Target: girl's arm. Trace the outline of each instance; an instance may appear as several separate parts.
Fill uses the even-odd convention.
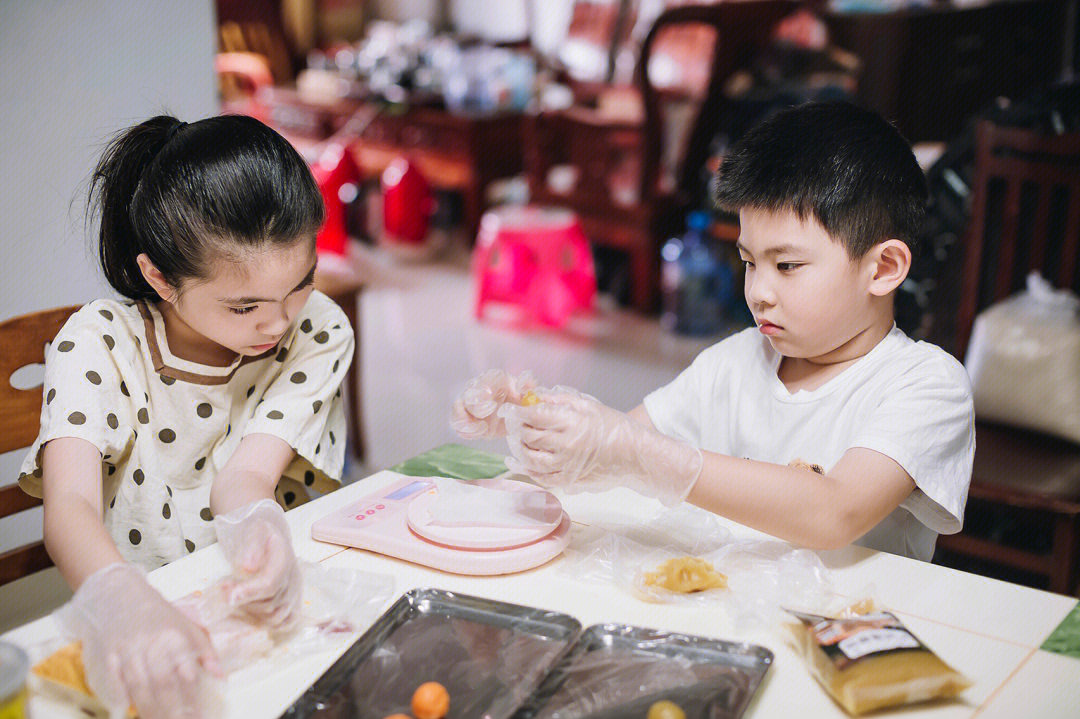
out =
[[[103,523],[102,488],[101,470],[102,456],[97,447],[85,440],[72,437],[64,437],[49,441],[44,447],[42,456],[44,508],[44,540],[50,556],[69,585],[75,591],[88,576],[105,567],[123,560]]]
[[[901,466],[885,455],[870,449],[852,448],[847,451],[833,469],[824,475],[804,469],[704,452],[701,474],[687,497],[688,502],[785,540],[815,549],[832,549],[845,546],[869,531],[900,505],[917,486]]]
[[[211,489],[210,506],[214,516],[220,516],[261,499],[274,499],[274,492],[283,472],[295,456],[294,450],[285,440],[270,434],[254,433],[244,437],[235,451],[215,478]]]

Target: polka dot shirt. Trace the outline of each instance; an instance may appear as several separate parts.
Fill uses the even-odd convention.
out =
[[[287,509],[308,500],[308,488],[322,493],[338,487],[344,462],[345,420],[340,388],[353,353],[354,335],[341,309],[323,294],[314,292],[279,345],[258,357],[240,357],[227,367],[203,365],[178,358],[169,351],[161,315],[152,304],[97,300],[83,307],[68,320],[47,351],[40,433],[23,463],[18,483],[29,494],[41,497],[41,448],[52,439],[74,436],[92,443],[102,453],[102,476],[105,525],[124,558],[148,571],[216,541],[209,502],[213,479],[248,433],[267,433],[287,441],[297,453],[276,488],[278,501]]]

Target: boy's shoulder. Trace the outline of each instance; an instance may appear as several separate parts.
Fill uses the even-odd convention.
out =
[[[914,340],[895,327],[886,338],[887,346],[881,357],[881,366],[900,376],[910,376],[914,373],[969,387],[970,383],[967,372],[962,363],[939,346],[923,340]]]

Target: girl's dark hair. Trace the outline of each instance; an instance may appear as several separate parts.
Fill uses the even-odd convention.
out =
[[[322,196],[306,163],[287,141],[263,123],[246,116],[216,116],[188,124],[162,114],[122,132],[109,143],[91,179],[88,211],[100,214],[99,256],[107,281],[118,293],[132,299],[156,299],[157,295],[141,274],[135,258],[144,252],[174,288],[185,278],[207,278],[212,261],[271,243],[289,244],[307,236],[313,237],[324,220]]]
[[[915,256],[927,199],[927,183],[908,143],[897,130],[877,114],[843,101],[809,103],[778,112],[752,128],[735,146],[722,163],[715,181],[715,197],[718,205],[733,212],[745,207],[769,211],[793,211],[801,220],[813,216],[832,237],[843,244],[850,258],[858,259],[878,243],[893,237],[906,243]]]

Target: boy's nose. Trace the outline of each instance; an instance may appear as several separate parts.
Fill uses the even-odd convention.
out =
[[[760,305],[770,305],[774,303],[774,298],[770,287],[758,274],[746,277],[746,299],[751,306]]]

